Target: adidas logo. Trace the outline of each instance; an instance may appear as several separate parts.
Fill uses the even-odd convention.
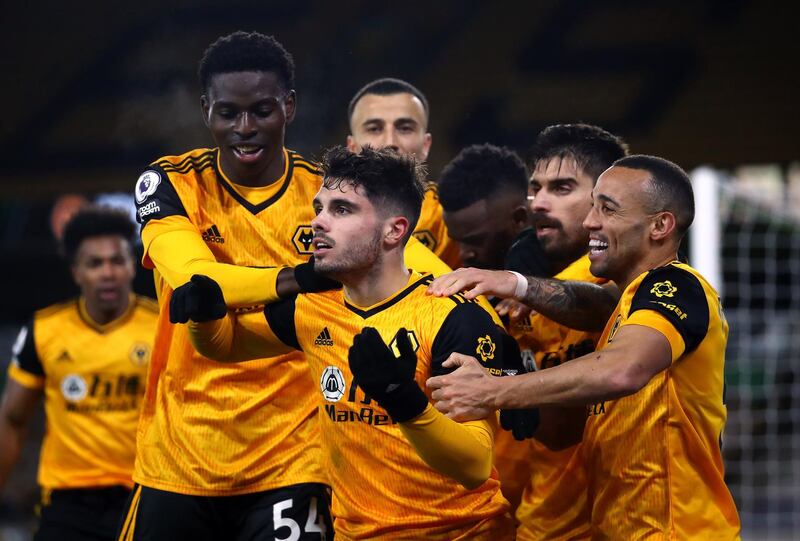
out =
[[[73,359],[71,357],[67,351],[65,349],[57,359],[58,362],[72,362]]]
[[[203,240],[207,242],[216,243],[224,243],[225,241],[221,235],[216,225],[212,225],[209,229],[205,231],[202,235]]]
[[[324,327],[315,340],[314,344],[320,346],[333,346],[334,343],[327,328],[328,327]]]

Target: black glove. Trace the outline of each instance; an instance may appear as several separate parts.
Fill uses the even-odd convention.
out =
[[[302,263],[294,267],[294,274],[295,280],[299,286],[301,293],[307,293],[320,292],[342,288],[342,284],[332,279],[315,272],[314,263],[315,263],[313,254],[306,263]]]
[[[538,427],[540,421],[538,408],[529,408],[527,409],[501,410],[500,415],[501,428],[512,433],[513,437],[519,441],[532,438]],[[510,336],[504,333],[503,338],[503,377],[520,375],[526,373],[522,360],[519,348],[515,340]]]
[[[203,275],[193,275],[190,281],[175,289],[170,300],[169,313],[171,323],[186,323],[190,320],[197,322],[203,322],[222,318],[228,313],[221,288],[213,279]]]
[[[357,384],[389,414],[394,421],[400,423],[415,418],[423,412],[428,404],[428,399],[414,379],[417,360],[416,355],[405,328],[401,328],[395,336],[395,340],[400,356],[396,357],[390,348],[385,344],[377,330],[371,327],[365,327],[360,334],[356,335],[349,351],[349,366]]]

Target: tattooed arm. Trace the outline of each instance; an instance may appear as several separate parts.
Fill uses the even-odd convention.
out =
[[[555,279],[534,277],[527,277],[527,288],[524,295],[516,298],[544,316],[570,328],[586,331],[602,331],[619,298],[620,292],[612,283],[601,286],[587,282],[573,281],[563,281]],[[492,295],[504,298],[515,298],[517,279],[515,275],[507,271],[493,271],[471,268],[463,268],[442,276],[432,282],[427,293],[438,296],[447,296],[463,291],[468,299],[481,295]]]

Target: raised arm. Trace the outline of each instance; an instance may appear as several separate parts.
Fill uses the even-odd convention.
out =
[[[428,291],[430,295],[447,296],[466,290],[465,296],[470,299],[480,295],[491,295],[503,298],[511,298],[521,301],[544,316],[568,327],[579,330],[597,332],[603,329],[619,298],[619,291],[613,284],[599,285],[578,281],[563,281],[551,278],[523,277],[527,284],[518,282],[517,274],[507,271],[494,271],[472,268],[463,268],[439,277],[430,284]]]

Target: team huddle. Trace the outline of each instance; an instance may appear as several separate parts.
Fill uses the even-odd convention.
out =
[[[273,37],[237,31],[210,44],[199,65],[203,118],[217,146],[159,158],[141,172],[134,191],[146,267],[154,271],[158,304],[132,294],[134,226],[123,214],[93,206],[79,211],[65,229],[63,244],[81,298],[37,312],[16,341],[0,412],[0,487],[17,459],[34,408],[44,398],[48,423],[38,475],[43,494],[37,539],[198,540],[408,540],[739,539],[739,517],[725,481],[720,445],[725,421],[723,366],[728,329],[717,293],[677,252],[695,214],[691,184],[684,170],[663,158],[630,154],[624,140],[594,125],[556,124],[538,133],[526,164],[512,151],[489,144],[466,147],[431,182],[423,165],[432,146],[427,98],[417,88],[399,79],[380,79],[363,86],[348,106],[348,140],[312,161],[285,147],[283,138],[297,107],[292,56]]]

